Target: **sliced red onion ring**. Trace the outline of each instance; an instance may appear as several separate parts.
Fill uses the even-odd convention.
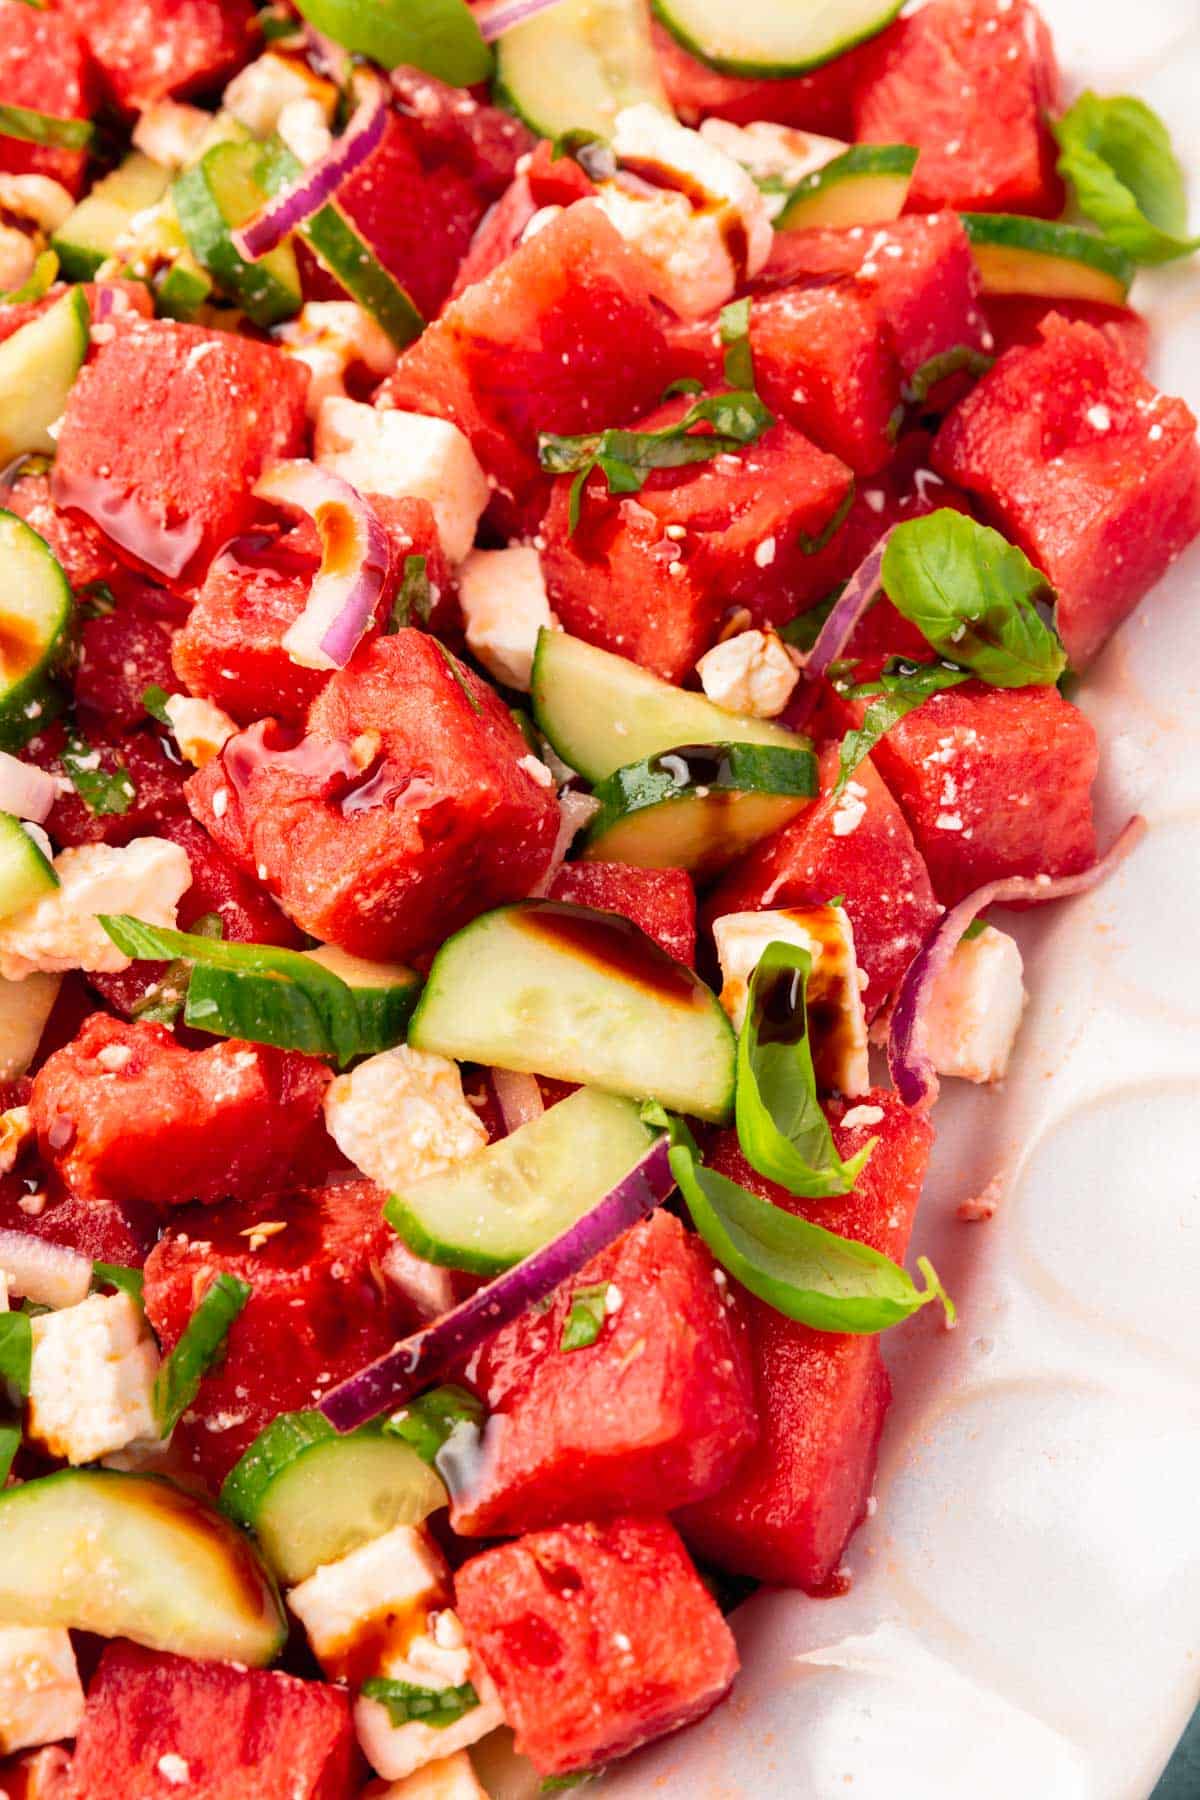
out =
[[[319,533],[323,558],[302,615],[287,630],[281,642],[291,660],[304,667],[327,669],[344,667],[374,617],[387,576],[389,561],[388,537],[374,512],[349,483],[308,461],[298,460],[276,463],[260,479],[253,490],[256,496],[311,517]]]
[[[600,802],[592,796],[573,789],[565,789],[559,797],[560,811],[560,825],[547,867],[536,886],[531,891],[531,897],[546,897],[575,837],[588,825],[600,809]]]
[[[676,1186],[669,1165],[669,1140],[665,1135],[657,1140],[616,1188],[565,1233],[500,1276],[434,1323],[393,1346],[392,1350],[328,1392],[316,1404],[338,1431],[349,1431],[409,1399],[467,1357],[496,1332],[550,1294],[629,1228],[650,1215]]]
[[[896,1092],[906,1108],[925,1110],[933,1104],[939,1093],[939,1078],[925,1047],[925,1014],[934,983],[948,965],[964,932],[979,914],[992,905],[1057,900],[1087,891],[1102,883],[1136,847],[1148,831],[1145,819],[1137,814],[1128,821],[1105,856],[1083,872],[1065,876],[1013,877],[989,883],[972,892],[943,915],[906,971],[892,1012],[888,1048],[889,1069]]]
[[[246,260],[256,261],[277,247],[287,236],[333,198],[340,185],[378,148],[388,121],[387,90],[374,72],[361,70],[355,79],[360,101],[344,132],[323,157],[306,169],[297,181],[276,195],[247,222],[232,232],[231,237],[235,251]]]
[[[49,1242],[31,1234],[3,1228],[0,1232],[0,1269],[8,1276],[14,1290],[24,1298],[38,1304],[59,1308],[77,1304],[87,1297],[92,1280],[92,1264],[90,1259],[67,1247]]]
[[[25,763],[7,752],[0,752],[0,810],[23,820],[43,824],[54,805],[58,790],[55,777],[35,765]]]
[[[880,538],[872,550],[850,577],[824,624],[804,664],[804,674],[813,677],[824,674],[832,663],[841,656],[855,628],[869,604],[880,590],[882,561],[892,532],[889,528]]]
[[[476,7],[474,16],[485,42],[493,42],[508,31],[556,5],[560,4],[562,0],[494,0],[494,3]]]
[[[545,1107],[536,1075],[493,1067],[488,1074],[506,1132],[510,1134],[543,1115]]]

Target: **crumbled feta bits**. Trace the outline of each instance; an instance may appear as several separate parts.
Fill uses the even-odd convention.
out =
[[[332,122],[337,100],[337,91],[334,84],[316,75],[300,60],[268,51],[236,74],[226,87],[223,97],[223,108],[256,136],[267,137],[278,130],[282,113],[289,104],[307,99],[317,102],[322,120],[327,128]]]
[[[540,629],[556,625],[548,600],[538,552],[533,546],[514,545],[502,550],[472,550],[459,569],[459,591],[468,647],[489,672],[507,686],[529,692],[533,658]]]
[[[375,380],[382,380],[395,366],[398,351],[376,321],[361,307],[350,301],[307,302],[296,317],[279,326],[275,334],[286,354],[310,368],[307,402],[310,417],[315,420],[326,397],[345,397],[345,377],[350,368],[361,365]]]
[[[851,778],[843,790],[831,819],[831,834],[836,837],[849,836],[857,829],[866,813],[867,788]]]
[[[165,98],[155,103],[140,115],[132,131],[133,146],[152,161],[169,170],[178,171],[198,160],[213,140],[214,119],[212,114],[193,106]]]
[[[112,1296],[93,1295],[74,1306],[36,1316],[32,1321],[33,1346],[26,1434],[51,1454],[77,1464],[92,1462],[140,1440],[158,1437],[152,1394],[160,1358],[141,1311],[129,1295],[121,1292]]]
[[[758,272],[770,254],[773,232],[764,199],[748,171],[705,136],[678,124],[655,105],[643,103],[624,109],[616,118],[612,146],[623,173],[599,186],[598,203],[619,231],[645,258],[652,291],[681,317],[702,317],[728,301],[745,278]],[[639,182],[639,168],[652,175],[652,181]]]
[[[59,1627],[0,1626],[0,1755],[75,1736],[83,1712],[84,1696],[68,1631]]]
[[[754,629],[744,631],[717,644],[700,658],[696,665],[706,696],[717,704],[739,714],[762,718],[774,718],[784,710],[798,679],[798,671],[781,639],[774,633]]]
[[[487,1132],[464,1096],[459,1068],[452,1060],[400,1046],[369,1058],[336,1079],[327,1090],[324,1105],[326,1126],[341,1150],[361,1171],[387,1190],[442,1172],[487,1146]]]
[[[174,693],[165,702],[164,709],[181,754],[197,767],[202,767],[214,758],[238,728],[235,722],[219,707],[210,701]]]
[[[783,191],[763,195],[768,217],[776,218],[787,203],[788,192],[807,176],[842,154],[849,147],[843,141],[806,132],[768,121],[754,121],[741,126],[723,119],[708,118],[698,127],[702,138],[746,169],[756,181],[772,180],[778,183]]]
[[[29,1107],[23,1105],[10,1108],[0,1114],[0,1175],[7,1174],[12,1170],[23,1147],[33,1135],[32,1121]]]
[[[723,915],[714,921],[713,932],[723,979],[720,1000],[736,1031],[744,1022],[750,978],[770,942],[781,942],[808,950],[813,962],[807,991],[809,1007],[821,1007],[821,1016],[836,1021],[813,1038],[813,1056],[819,1087],[852,1096],[866,1093],[870,1088],[867,1027],[858,978],[852,927],[844,908],[827,905]]]
[[[448,421],[400,410],[381,410],[343,398],[331,397],[322,402],[315,431],[315,460],[363,492],[427,499],[433,509],[443,547],[451,563],[461,563],[473,546],[476,527],[490,497],[489,485],[465,435]]]
[[[461,1751],[428,1764],[389,1786],[377,1795],[376,1800],[489,1800],[486,1791],[479,1783],[467,1751]]]
[[[63,850],[53,863],[60,885],[0,922],[0,977],[17,981],[35,972],[63,972],[78,968],[93,972],[120,972],[129,966],[129,960],[106,935],[97,915],[129,913],[154,926],[174,927],[178,901],[191,884],[191,869],[184,849],[166,840],[147,836],[122,847],[91,843]]]
[[[939,1074],[983,1083],[999,1080],[1005,1075],[1027,997],[1022,981],[1023,965],[1018,944],[1007,934],[989,926],[975,938],[960,940],[948,965],[933,983],[924,1014],[925,1046]]]

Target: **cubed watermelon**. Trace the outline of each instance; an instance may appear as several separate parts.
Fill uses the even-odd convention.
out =
[[[848,1538],[864,1514],[873,1479],[877,1446],[890,1398],[890,1386],[876,1337],[817,1332],[790,1320],[752,1297],[748,1307],[763,1429],[760,1441],[725,1489],[676,1516],[688,1545],[725,1570],[814,1591],[826,1589],[837,1569]],[[844,1159],[861,1150],[873,1135],[879,1139],[853,1194],[836,1200],[801,1201],[756,1173],[744,1159],[733,1131],[722,1132],[706,1158],[713,1168],[786,1210],[903,1261],[934,1135],[927,1118],[908,1112],[889,1090],[875,1089],[853,1108],[871,1115],[862,1123],[843,1124],[844,1102],[828,1108],[839,1153]]]
[[[104,583],[115,591],[128,577],[128,572],[117,558],[109,541],[92,521],[79,513],[69,512],[56,505],[51,495],[49,473],[21,474],[5,492],[4,507],[26,521],[47,543],[61,565],[72,587],[78,592],[94,583]],[[13,0],[14,4],[25,5],[25,0]]]
[[[138,1200],[160,1206],[254,1196],[266,1187],[278,1189],[319,1150],[324,1137],[321,1106],[330,1071],[315,1058],[229,1039],[200,1052],[183,1049],[162,1025],[120,1021],[98,1013],[88,1019],[73,1042],[54,1054],[36,1076],[30,1105],[41,1154],[78,1197]]]
[[[565,864],[557,874],[549,891],[550,898],[623,915],[641,928],[678,961],[694,967],[696,946],[696,897],[690,876],[682,869],[648,869],[620,863],[590,861]]]
[[[911,211],[928,211],[943,205],[967,211],[992,210],[1055,216],[1063,208],[1063,189],[1055,169],[1057,153],[1047,118],[1058,109],[1059,81],[1049,29],[1031,0],[932,0],[928,6],[896,23],[874,43],[864,63],[854,100],[854,135],[859,142],[908,143],[921,151],[907,202]]]
[[[141,112],[160,99],[216,88],[250,57],[255,41],[254,10],[249,0],[59,0],[61,10],[86,40],[113,100],[123,112]]]
[[[664,339],[637,257],[594,204],[570,207],[481,281],[464,291],[406,353],[381,390],[379,404],[448,418],[466,433],[480,462],[496,484],[492,510],[497,524],[511,535],[537,524],[550,488],[536,461],[539,431],[571,434],[627,423],[655,402],[663,387]]]
[[[156,834],[168,820],[186,815],[183,767],[164,753],[158,733],[146,728],[127,733],[111,732],[89,722],[81,725],[83,755],[97,754],[99,761],[92,773],[124,774],[132,791],[124,811],[94,811],[70,782],[62,757],[69,736],[61,721],[55,721],[25,746],[25,758],[63,777],[63,786],[45,823],[53,842],[60,847],[96,842],[123,845],[140,836]],[[109,805],[119,806],[127,793],[123,786],[108,795]]]
[[[935,695],[891,729],[875,748],[874,761],[906,816],[939,900],[948,906],[983,883],[1010,876],[1071,874],[1090,865],[1096,858],[1091,789],[1098,767],[1098,741],[1091,721],[1052,687],[1001,690],[973,683]]]
[[[1103,333],[1085,323],[1067,323],[1051,315],[1036,346],[1010,350],[942,425],[933,450],[934,466],[977,498],[985,515],[1023,549],[1058,590],[1057,624],[1073,666],[1084,666],[1200,529],[1200,459],[1195,418],[1183,401],[1163,396]]]
[[[684,122],[692,126],[708,115],[743,124],[764,119],[821,135],[848,138],[852,135],[852,99],[863,61],[863,49],[852,49],[804,75],[776,79],[759,79],[723,74],[695,58],[657,21],[654,26],[654,40],[661,76],[674,109]]]
[[[87,300],[93,322],[97,321],[99,300],[103,295],[107,321],[116,330],[124,329],[135,317],[150,318],[154,316],[154,304],[149,289],[143,282],[115,278],[99,283],[82,283],[78,285]],[[41,299],[0,303],[0,343],[12,335],[25,324],[52,308],[63,295],[65,288],[63,282],[55,282]]]
[[[705,926],[726,913],[821,903],[842,895],[853,927],[858,965],[869,978],[863,999],[869,1015],[877,1011],[893,989],[940,914],[927,871],[903,814],[868,758],[853,776],[858,787],[835,799],[831,791],[839,765],[836,745],[825,752],[821,762],[822,798],[783,829],[751,850],[729,873],[708,898],[703,915]]]
[[[87,46],[66,17],[24,4],[24,0],[0,0],[0,104],[28,109],[66,119],[88,119],[93,114],[96,99],[94,78]],[[82,187],[87,163],[86,151],[43,146],[4,134],[0,139],[0,170],[11,175],[37,174],[51,178],[77,194]]]
[[[671,1507],[721,1487],[758,1435],[741,1308],[705,1246],[670,1214],[661,1212],[634,1228],[561,1287],[546,1313],[529,1312],[490,1339],[470,1365],[469,1378],[491,1416],[482,1458],[471,1485],[455,1496],[451,1523],[463,1535],[504,1535],[551,1524]],[[596,1340],[583,1348],[562,1349],[564,1330],[580,1289],[599,1290],[605,1310]]]
[[[0,1177],[0,1231],[16,1231],[77,1251],[90,1258],[124,1265],[141,1266],[158,1233],[159,1215],[155,1209],[138,1202],[119,1202],[108,1199],[82,1199],[70,1193],[47,1171],[38,1191],[45,1194],[45,1203],[39,1210],[29,1211],[30,1191],[25,1177],[28,1168]]]
[[[120,1640],[105,1649],[91,1685],[73,1756],[68,1794],[76,1800],[177,1800],[190,1792],[200,1800],[296,1800],[347,1800],[355,1790],[356,1758],[349,1696],[339,1687],[230,1663],[202,1661],[156,1652]]]
[[[229,1331],[223,1360],[206,1374],[196,1399],[174,1431],[173,1446],[185,1467],[214,1489],[257,1434],[279,1412],[310,1408],[325,1390],[380,1355],[418,1322],[413,1302],[388,1282],[380,1267],[394,1237],[383,1218],[384,1195],[369,1182],[340,1180],[337,1184],[179,1212],[146,1261],[145,1298],[148,1316],[166,1350],[174,1345],[213,1276],[225,1270],[252,1284],[252,1295]]]
[[[985,319],[993,341],[991,348],[997,357],[1017,345],[1038,345],[1042,340],[1042,327],[1052,313],[1069,322],[1082,322],[1096,327],[1139,368],[1145,368],[1150,348],[1150,329],[1148,319],[1134,308],[1091,301],[1059,299],[1019,294],[987,294],[982,302]]]
[[[188,782],[189,804],[213,837],[249,873],[258,872],[285,911],[302,929],[359,955],[394,961],[432,947],[482,910],[527,895],[548,863],[559,826],[556,796],[529,773],[526,742],[496,694],[422,631],[406,629],[373,641],[327,683],[310,710],[306,737],[267,724],[240,734]]]
[[[458,1569],[455,1602],[471,1647],[492,1674],[518,1749],[545,1774],[563,1774],[605,1763],[704,1715],[727,1693],[739,1666],[735,1642],[713,1599],[699,1579],[674,1529],[662,1518],[628,1518],[605,1526],[578,1524],[534,1534],[482,1553]]]
[[[123,558],[171,580],[201,579],[217,548],[252,522],[257,505],[250,491],[266,464],[300,452],[305,440],[308,369],[273,346],[227,333],[161,320],[137,321],[100,346],[75,381],[63,419],[50,489],[55,503],[82,512],[103,530]]]
[[[110,734],[127,732],[147,720],[144,696],[148,687],[157,686],[169,694],[178,690],[171,663],[172,636],[187,611],[173,595],[129,575],[118,606],[85,619],[79,631],[80,655],[71,680],[80,723],[85,731],[95,723]]]

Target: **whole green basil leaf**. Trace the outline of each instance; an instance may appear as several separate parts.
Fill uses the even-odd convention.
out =
[[[847,733],[840,747],[839,772],[833,795],[840,794],[854,771],[880,740],[899,720],[924,703],[932,694],[954,687],[972,678],[969,671],[941,662],[929,664],[904,664],[884,671],[879,681],[850,688],[845,697],[854,699],[874,696],[859,727]]]
[[[465,0],[297,0],[297,10],[311,25],[338,44],[390,70],[402,64],[419,68],[454,86],[470,86],[490,78],[494,59]]]
[[[1129,96],[1103,97],[1087,90],[1053,127],[1061,152],[1057,169],[1073,186],[1080,210],[1099,226],[1104,235],[1140,263],[1157,265],[1189,254],[1200,247],[1200,235],[1189,235],[1184,174],[1163,121],[1144,102]]]

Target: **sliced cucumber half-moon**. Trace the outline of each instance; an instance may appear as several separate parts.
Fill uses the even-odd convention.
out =
[[[899,13],[904,0],[652,0],[655,13],[682,45],[699,59],[723,72],[743,76],[777,78],[798,74],[822,64],[881,31]]]
[[[962,216],[985,292],[1095,301],[1118,305],[1124,304],[1135,271],[1131,259],[1116,246],[1092,232],[1074,226],[1017,215],[967,213]]]
[[[646,0],[565,0],[504,33],[497,46],[495,96],[541,135],[552,139],[572,130],[592,131],[602,137],[611,136],[616,115],[626,107],[645,101],[670,110],[650,35]]]

